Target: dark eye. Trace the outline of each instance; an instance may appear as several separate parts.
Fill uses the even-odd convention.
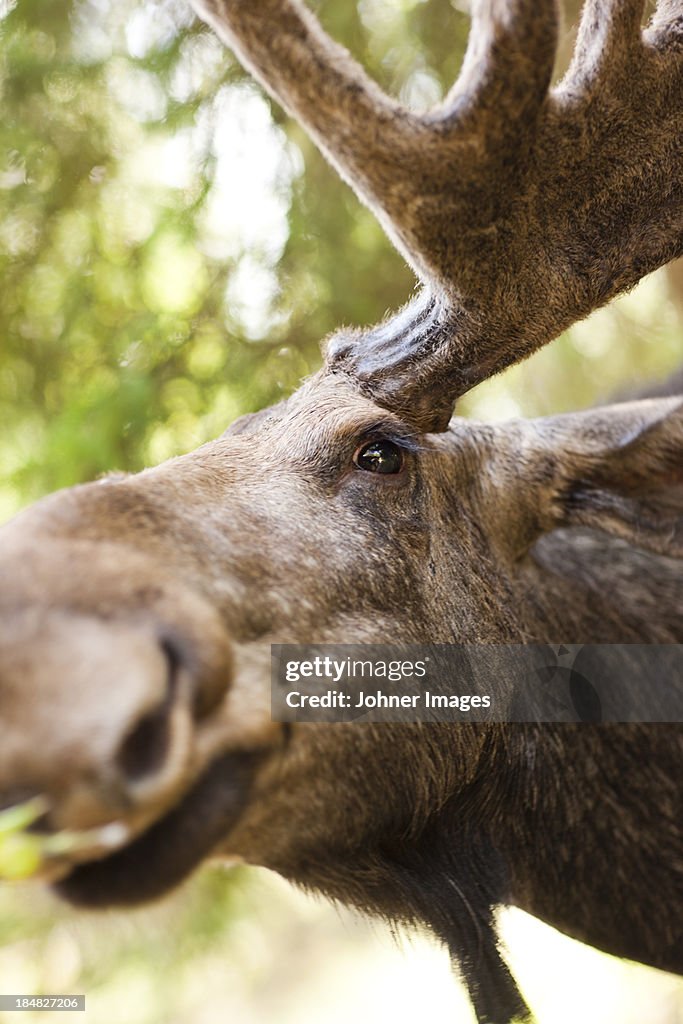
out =
[[[382,474],[396,474],[400,472],[404,463],[404,452],[398,445],[391,441],[382,439],[365,444],[354,453],[353,461],[358,468],[367,471]]]

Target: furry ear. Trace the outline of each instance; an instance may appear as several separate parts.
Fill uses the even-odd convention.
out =
[[[648,552],[683,558],[683,397],[633,402],[533,421],[525,429],[519,454],[523,461],[525,524],[516,537],[517,555],[528,549],[540,534],[560,527],[585,526],[615,535]]]
[[[589,453],[586,461],[570,459],[566,466],[568,472],[563,491],[558,496],[563,525],[586,525],[607,531],[651,552],[678,557],[683,557],[683,398],[668,400],[639,402],[606,410],[610,415],[605,427],[612,429],[611,444],[599,453]]]

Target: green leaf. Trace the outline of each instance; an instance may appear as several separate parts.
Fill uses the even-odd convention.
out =
[[[17,880],[26,879],[36,874],[43,861],[40,837],[18,833],[11,833],[0,836],[0,879],[9,880]]]
[[[47,804],[43,797],[36,797],[22,804],[18,804],[0,812],[0,842],[7,835],[22,831],[38,819],[47,809]]]

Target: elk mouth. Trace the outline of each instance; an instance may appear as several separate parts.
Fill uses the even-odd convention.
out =
[[[153,900],[165,894],[185,879],[230,834],[244,809],[256,768],[263,758],[263,752],[232,752],[215,760],[176,806],[127,845],[104,857],[76,865],[52,887],[57,894],[73,905],[92,908],[136,905]]]

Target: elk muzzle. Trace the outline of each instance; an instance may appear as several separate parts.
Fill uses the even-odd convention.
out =
[[[32,608],[6,618],[0,629],[0,689],[3,701],[3,742],[0,754],[0,777],[3,793],[27,788],[56,799],[62,827],[87,828],[141,804],[156,804],[176,787],[190,760],[192,741],[192,707],[190,687],[170,648],[148,624],[109,623],[93,618],[52,609]]]
[[[0,746],[0,809],[38,795],[47,809],[35,828],[45,832],[87,832],[93,836],[109,823],[119,823],[122,840],[138,836],[183,799],[221,749],[213,750],[204,740],[229,694],[233,677],[233,646],[212,603],[181,580],[168,578],[158,560],[117,542],[93,542],[10,529],[0,551],[0,703],[2,707],[2,742]],[[109,854],[95,845],[69,856],[69,864]]]

